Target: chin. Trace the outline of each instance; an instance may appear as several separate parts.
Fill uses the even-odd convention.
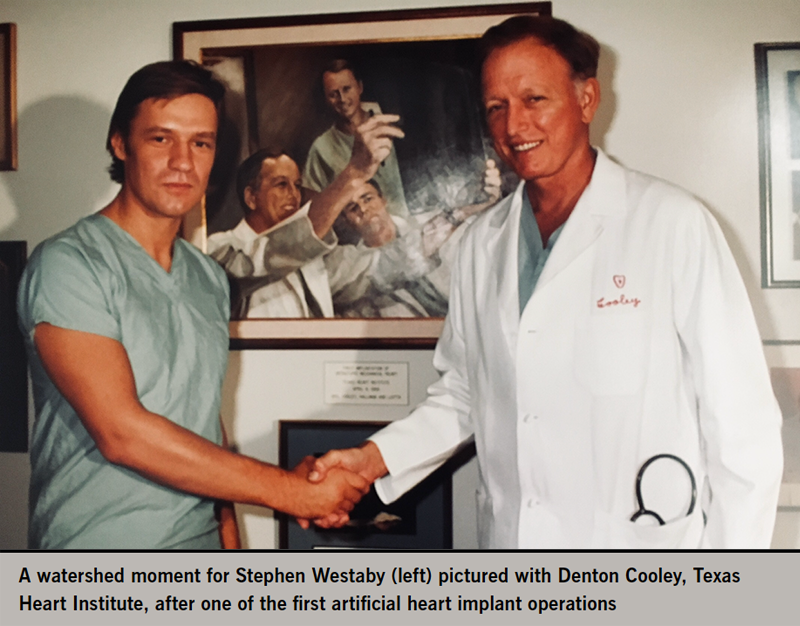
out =
[[[551,176],[553,172],[549,168],[541,166],[536,166],[528,164],[517,164],[512,164],[512,168],[519,178],[526,181],[531,181]]]

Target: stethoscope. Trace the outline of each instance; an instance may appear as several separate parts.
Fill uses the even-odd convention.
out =
[[[636,497],[639,508],[630,519],[632,522],[636,522],[640,517],[647,516],[654,518],[661,526],[665,525],[665,522],[659,514],[646,508],[642,494],[642,481],[646,470],[651,464],[660,459],[669,459],[674,461],[681,465],[686,471],[691,481],[691,498],[686,517],[690,516],[694,509],[696,503],[697,497],[696,481],[692,471],[686,462],[677,456],[670,454],[659,454],[649,458],[641,467],[636,478]]]

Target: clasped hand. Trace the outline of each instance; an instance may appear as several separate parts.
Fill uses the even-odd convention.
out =
[[[294,471],[305,475],[307,481],[312,487],[325,488],[333,479],[344,479],[363,486],[357,499],[348,499],[338,508],[327,513],[304,516],[298,516],[298,523],[304,528],[309,528],[311,519],[320,528],[339,528],[349,521],[349,513],[362,496],[368,492],[371,484],[388,472],[382,456],[377,446],[371,440],[359,447],[341,450],[332,450],[316,460],[308,456]]]
[[[315,457],[307,456],[289,473],[292,479],[290,487],[294,504],[290,513],[296,517],[303,528],[308,528],[310,519],[329,519],[336,523],[337,527],[346,523],[349,518],[348,514],[369,490],[371,483],[358,474],[340,467],[330,468],[323,480],[311,481],[308,476],[315,468]]]

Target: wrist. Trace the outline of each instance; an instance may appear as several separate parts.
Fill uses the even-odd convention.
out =
[[[449,209],[449,208],[442,211],[442,215],[445,220],[455,227],[460,226],[464,220],[459,209]]]
[[[261,505],[279,511],[289,514],[295,514],[296,503],[301,490],[306,482],[293,471],[288,470],[275,466],[270,466],[270,476],[265,476],[262,483],[264,491]]]
[[[366,458],[365,469],[361,475],[371,483],[381,478],[389,473],[380,450],[375,442],[371,440],[368,440],[359,447]]]
[[[341,172],[340,179],[345,187],[349,188],[354,192],[370,180],[375,174],[375,169],[369,166],[361,168],[350,161]]]

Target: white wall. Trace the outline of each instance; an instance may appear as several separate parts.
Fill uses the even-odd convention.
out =
[[[758,151],[753,43],[800,40],[800,3],[795,0],[674,0],[670,2],[631,0],[554,0],[554,14],[594,34],[604,46],[601,73],[603,100],[593,139],[622,163],[678,183],[702,198],[721,221],[742,270],[764,339],[800,339],[800,290],[762,290],[760,286]],[[289,3],[260,0],[129,0],[125,2],[78,0],[0,0],[0,21],[18,23],[18,91],[20,170],[0,173],[0,239],[26,239],[31,246],[101,207],[116,191],[103,172],[108,162],[102,145],[114,101],[127,77],[142,65],[171,56],[171,22],[186,20],[330,12],[333,4],[319,0],[299,0]],[[0,548],[24,547],[28,470],[27,455],[0,454]],[[294,411],[294,417],[305,418],[326,410],[319,385],[298,386],[297,372],[321,370],[323,355],[313,352],[263,352],[247,358],[271,364],[279,389],[301,389],[312,405]],[[417,352],[397,354],[379,352],[359,356],[363,359],[410,361],[422,377],[411,390],[414,396],[434,374],[424,368],[431,354]],[[431,2],[407,0],[337,0],[337,11],[424,7]],[[258,387],[241,385],[233,395],[261,407]],[[465,548],[472,541],[468,524],[456,536]],[[444,0],[439,5],[485,4],[492,1]],[[266,435],[264,455],[275,440]],[[469,503],[468,492],[458,498]]]

